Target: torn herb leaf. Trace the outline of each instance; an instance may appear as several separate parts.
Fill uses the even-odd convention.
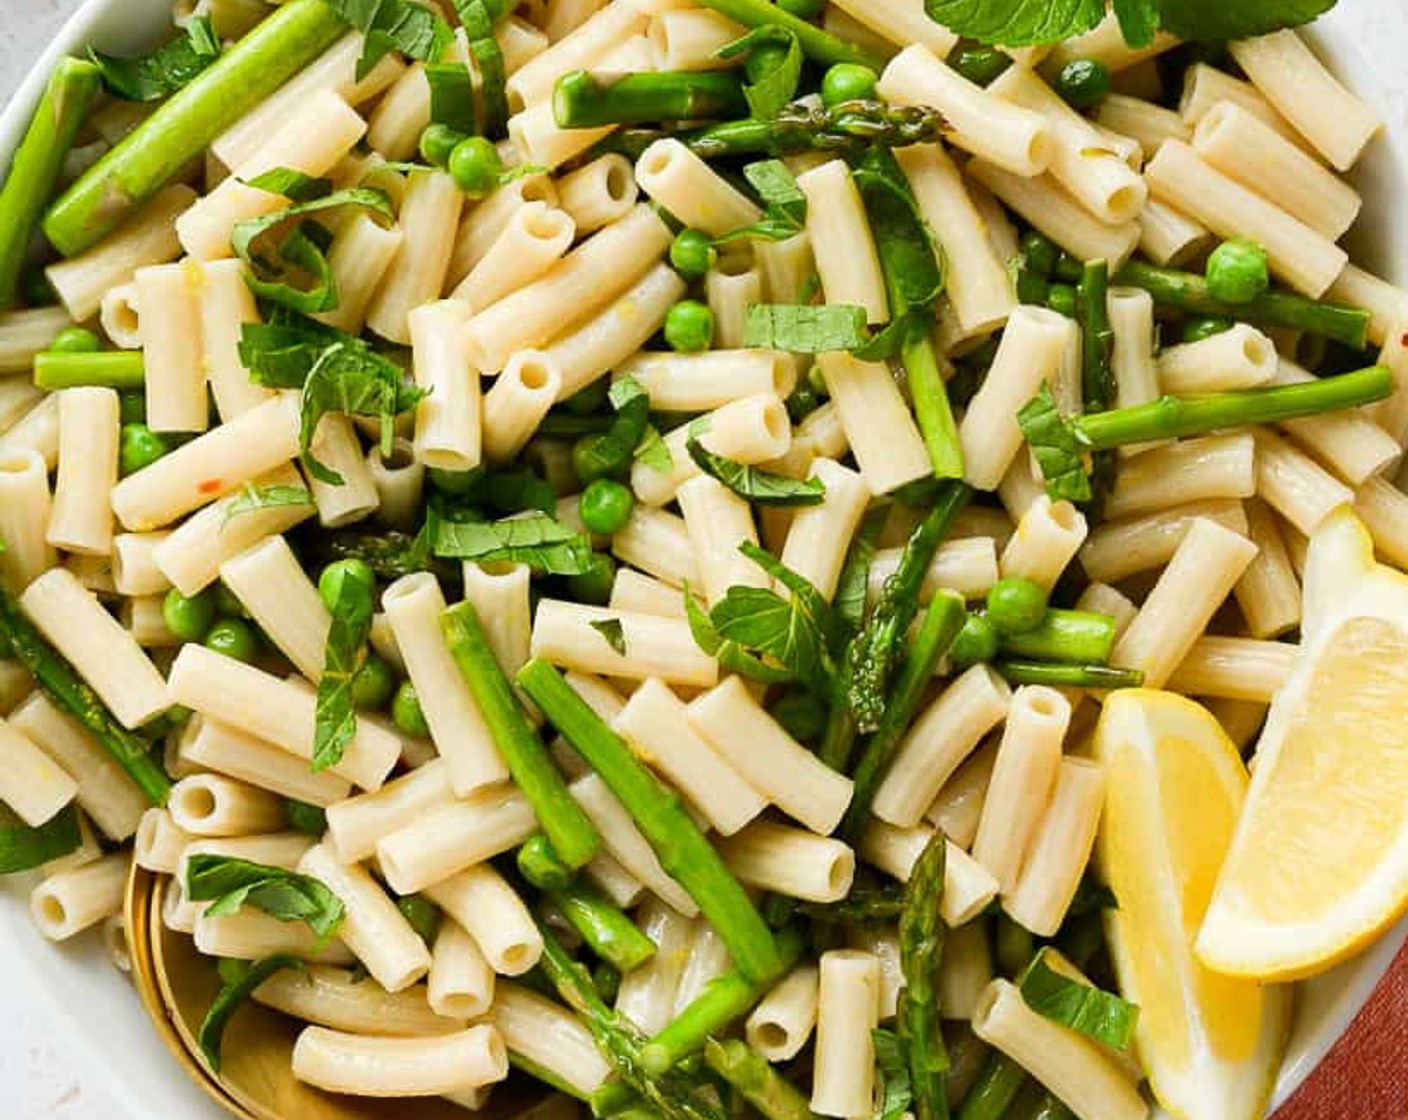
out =
[[[115,96],[128,101],[149,102],[160,100],[181,89],[212,64],[221,55],[221,45],[208,16],[199,16],[189,22],[184,36],[173,39],[149,55],[135,58],[121,58],[89,49],[90,57],[100,69],[105,87]]]
[[[303,921],[323,942],[334,937],[344,917],[344,908],[340,899],[320,880],[283,868],[268,866],[231,857],[203,853],[191,855],[187,861],[185,895],[192,902],[211,902],[205,914],[214,917],[236,913],[247,904],[283,922]]]
[[[36,827],[28,826],[15,814],[6,807],[0,807],[0,876],[33,870],[76,850],[82,843],[76,807],[71,803],[49,820]]]
[[[1037,395],[1018,412],[1018,423],[1036,459],[1046,482],[1046,489],[1052,500],[1088,501],[1092,493],[1088,471],[1088,453],[1075,428],[1060,415],[1052,390],[1044,383]]]
[[[375,578],[369,566],[350,562],[342,566],[342,577],[337,583],[324,657],[324,672],[317,689],[312,769],[316,773],[337,765],[356,734],[354,682],[365,661],[376,603]]]
[[[779,349],[797,353],[816,354],[839,351],[852,351],[869,341],[866,310],[861,306],[838,304],[817,306],[782,304],[755,304],[749,308],[746,316],[743,345],[747,348]]]
[[[816,478],[798,480],[740,463],[708,451],[698,438],[688,440],[687,449],[691,457],[704,473],[717,480],[735,494],[757,504],[784,507],[812,506],[824,502],[826,490],[823,480]]]
[[[1132,1040],[1139,1013],[1139,1007],[1112,993],[1106,992],[1058,972],[1048,962],[1051,949],[1042,949],[1021,976],[1018,987],[1024,1000],[1033,1011],[1054,1022],[1119,1050],[1127,1049]]]
[[[199,1029],[197,1038],[201,1051],[212,1070],[218,1074],[221,1067],[221,1047],[225,1030],[234,1012],[250,998],[254,991],[273,975],[285,969],[305,970],[305,963],[286,953],[265,958],[245,968],[240,969],[225,982],[208,1009]]]
[[[438,557],[483,563],[498,562],[524,563],[534,570],[545,574],[570,576],[584,574],[592,568],[593,558],[590,539],[545,514],[535,514],[491,522],[441,521],[434,539],[434,552]]]
[[[246,482],[226,509],[225,523],[240,515],[260,510],[293,506],[312,506],[314,501],[311,492],[304,487],[281,485],[260,486],[251,481]]]
[[[590,627],[603,637],[614,652],[623,657],[628,656],[627,646],[623,626],[619,619],[607,619],[589,622]]]

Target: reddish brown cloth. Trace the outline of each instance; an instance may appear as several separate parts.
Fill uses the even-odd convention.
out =
[[[1408,946],[1404,947],[1382,985],[1349,1030],[1318,1068],[1285,1106],[1275,1114],[1274,1120],[1408,1120]]]

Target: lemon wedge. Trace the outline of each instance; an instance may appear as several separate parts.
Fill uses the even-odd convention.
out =
[[[1259,743],[1249,797],[1195,946],[1200,959],[1220,973],[1287,980],[1317,973],[1363,949],[1408,906],[1408,576],[1375,562],[1372,539],[1347,507],[1328,518],[1311,541],[1305,575],[1302,648],[1294,670],[1275,700]]]
[[[1249,778],[1240,757],[1214,717],[1197,703],[1172,693],[1143,689],[1117,692],[1108,696],[1091,748],[1108,770],[1106,802],[1097,844],[1098,868],[1117,898],[1118,908],[1107,913],[1107,940],[1123,996],[1141,1005],[1135,1041],[1155,1095],[1169,1113],[1187,1120],[1258,1120],[1266,1110],[1288,1038],[1291,1002],[1289,988],[1219,975],[1197,960],[1192,948],[1245,802]]]

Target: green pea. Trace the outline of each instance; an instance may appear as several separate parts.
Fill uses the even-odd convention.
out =
[[[786,47],[775,43],[764,43],[751,50],[746,60],[745,71],[748,81],[756,83],[769,75],[784,63],[788,52]]]
[[[120,471],[123,476],[134,474],[165,456],[171,449],[166,437],[151,430],[146,424],[132,423],[123,426],[120,433]]]
[[[55,352],[78,353],[96,352],[102,349],[101,341],[95,333],[83,327],[71,326],[59,332],[48,349]]]
[[[574,444],[571,456],[573,469],[580,483],[585,487],[600,479],[609,478],[614,475],[623,473],[628,464],[616,461],[614,457],[603,456],[600,452],[601,435],[593,434],[580,437]]]
[[[284,804],[285,814],[291,827],[296,831],[320,838],[326,831],[327,826],[325,810],[321,807],[292,799],[285,799]]]
[[[318,583],[319,594],[329,611],[336,610],[343,582],[349,577],[353,577],[360,581],[370,582],[374,577],[369,565],[359,559],[346,559],[333,562],[326,566],[320,575]]]
[[[1052,310],[1071,318],[1076,315],[1076,290],[1074,286],[1063,283],[1057,283],[1050,286],[1047,302],[1047,306]]]
[[[593,565],[587,572],[570,577],[568,581],[569,592],[578,601],[592,605],[605,605],[609,600],[616,575],[617,565],[614,559],[606,553],[597,552],[593,554]]]
[[[1048,594],[1040,585],[1023,577],[1007,577],[998,581],[989,591],[986,600],[986,618],[999,635],[1014,635],[1028,632],[1040,626],[1045,618],[1048,607]]]
[[[601,377],[562,402],[562,409],[576,416],[589,416],[605,411],[609,403],[610,378]]]
[[[1249,302],[1266,292],[1270,285],[1269,267],[1265,250],[1253,241],[1239,238],[1223,242],[1209,257],[1206,268],[1206,275],[1209,291],[1213,298],[1225,303],[1240,304]]]
[[[823,76],[821,90],[823,102],[827,107],[834,107],[845,102],[861,100],[871,100],[875,99],[878,76],[874,70],[867,66],[851,63],[839,63],[830,67]]]
[[[419,153],[431,165],[443,169],[447,167],[455,148],[466,138],[465,134],[445,124],[431,124],[424,129],[419,139]]]
[[[183,642],[200,642],[204,640],[216,618],[216,607],[214,594],[208,589],[188,598],[172,587],[167,593],[163,601],[163,616],[167,629]]]
[[[1184,325],[1181,336],[1181,342],[1186,343],[1197,342],[1224,332],[1231,329],[1234,324],[1231,320],[1217,317],[1192,317]]]
[[[391,711],[393,722],[398,729],[408,735],[419,738],[429,738],[430,730],[414,687],[408,679],[402,682],[398,687],[393,698]]]
[[[1012,59],[997,48],[980,44],[962,45],[948,56],[947,64],[968,80],[980,86],[986,87],[1012,65]]]
[[[708,235],[698,229],[686,228],[675,237],[670,250],[670,264],[686,280],[696,280],[704,277],[716,261],[718,254]]]
[[[610,535],[620,531],[630,519],[635,502],[633,492],[626,486],[613,480],[602,478],[591,482],[583,492],[580,503],[580,516],[587,529],[596,534]]]
[[[371,652],[353,679],[352,688],[353,705],[357,710],[374,711],[383,709],[391,701],[397,686],[397,677],[392,667],[386,660]]]
[[[1077,59],[1067,64],[1060,72],[1056,81],[1056,92],[1075,108],[1087,108],[1093,106],[1110,93],[1112,84],[1111,73],[1106,65],[1094,59]]]
[[[146,417],[145,398],[142,392],[131,392],[119,394],[120,422],[124,425],[145,423]]]
[[[1050,278],[1054,272],[1061,256],[1061,250],[1055,243],[1039,231],[1030,228],[1023,236],[1020,245],[1021,252],[1027,269],[1043,277]]]
[[[448,160],[448,170],[459,189],[473,199],[483,198],[498,187],[503,171],[502,161],[493,142],[484,137],[470,136],[459,142],[454,148]]]
[[[956,668],[965,669],[974,665],[991,662],[998,652],[998,635],[992,623],[982,614],[970,613],[949,651],[949,656]]]
[[[223,581],[218,581],[214,587],[215,604],[218,615],[228,617],[249,618],[249,613],[243,603]]]
[[[665,340],[673,350],[683,353],[696,353],[708,350],[712,344],[715,326],[713,313],[706,304],[695,300],[685,300],[677,303],[668,312],[664,329]]]
[[[777,7],[790,14],[799,18],[809,20],[820,14],[825,7],[826,0],[777,0]]]
[[[203,641],[207,648],[238,661],[250,663],[258,656],[260,643],[254,627],[244,620],[235,618],[224,618],[213,624]]]
[[[1072,284],[1076,284],[1082,280],[1085,266],[1083,262],[1068,252],[1063,250],[1057,260],[1053,275],[1055,279]]]

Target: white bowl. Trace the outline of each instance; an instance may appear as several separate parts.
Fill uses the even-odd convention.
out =
[[[31,925],[22,884],[10,884],[0,898],[0,941],[11,958],[3,970],[44,993],[68,1028],[76,1048],[86,1050],[91,1065],[108,1073],[104,1089],[124,1102],[131,1117],[170,1116],[190,1120],[221,1120],[226,1116],[190,1083],[161,1046],[128,982],[110,966],[92,937],[61,947],[46,942]],[[1276,1088],[1274,1107],[1283,1103],[1325,1057],[1370,996],[1408,936],[1407,917],[1363,955],[1300,987],[1290,1049]],[[138,52],[169,29],[170,0],[88,0],[60,31],[0,117],[0,166],[6,166],[54,65],[65,54],[81,54],[90,43],[110,53]],[[1408,285],[1408,214],[1398,201],[1408,196],[1408,136],[1402,130],[1376,141],[1354,176],[1366,199],[1366,213],[1348,240],[1356,261],[1400,284]],[[1338,75],[1377,108],[1389,101],[1348,31],[1342,10],[1319,22],[1311,34],[1322,55]]]

